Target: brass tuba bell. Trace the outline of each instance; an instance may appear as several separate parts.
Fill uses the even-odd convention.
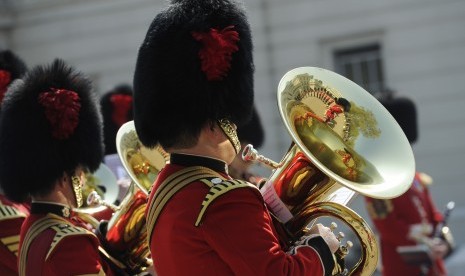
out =
[[[362,255],[359,261],[350,271],[349,275],[371,275],[375,271],[378,260],[378,249],[374,234],[363,218],[346,206],[356,193],[375,198],[391,198],[399,196],[409,188],[414,177],[415,163],[411,147],[401,128],[393,117],[377,100],[361,87],[346,78],[328,70],[312,67],[302,67],[291,70],[283,76],[278,87],[278,107],[286,128],[292,139],[292,145],[279,164],[259,154],[249,145],[244,148],[243,159],[262,162],[272,168],[273,172],[266,183],[260,189],[267,204],[284,229],[279,237],[289,245],[299,238],[305,233],[306,227],[320,217],[327,216],[335,217],[343,221],[354,231],[362,246]],[[347,253],[347,246],[342,246],[336,254],[342,259]]]
[[[114,214],[109,221],[99,222],[96,228],[104,250],[104,254],[114,267],[127,274],[132,275],[146,271],[148,267],[152,265],[152,261],[148,245],[145,214],[147,203],[148,194],[151,187],[160,170],[164,167],[169,158],[169,154],[164,151],[161,147],[156,147],[152,149],[147,148],[142,145],[139,140],[135,129],[133,120],[121,125],[116,137],[116,146],[119,157],[124,168],[132,181],[125,196],[118,206],[112,206],[96,197],[89,197],[88,200],[110,207],[114,210]]]

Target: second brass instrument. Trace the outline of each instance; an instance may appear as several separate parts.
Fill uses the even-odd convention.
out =
[[[414,176],[415,164],[411,147],[401,128],[385,108],[365,90],[351,81],[333,72],[324,69],[312,67],[300,67],[292,70],[285,74],[278,87],[278,104],[280,113],[286,128],[292,139],[292,145],[279,164],[257,153],[252,146],[247,146],[243,152],[243,159],[260,161],[273,169],[273,172],[261,190],[267,205],[285,228],[281,238],[290,244],[304,234],[307,226],[320,216],[331,216],[342,220],[354,231],[362,246],[362,255],[358,263],[350,270],[349,275],[370,275],[375,271],[378,260],[378,249],[374,234],[363,218],[346,206],[357,192],[365,196],[377,198],[392,198],[400,195],[408,189]],[[344,257],[348,247],[342,246],[339,254]]]
[[[115,206],[100,199],[96,193],[92,194],[88,200],[98,205],[104,205],[109,208],[113,209],[114,213],[109,221],[98,221],[89,216],[82,217],[92,224],[97,229],[97,233],[101,241],[104,255],[118,270],[130,275],[138,274],[145,271],[152,263],[149,247],[148,246],[145,213],[149,191],[157,175],[169,159],[169,155],[160,147],[149,149],[143,146],[140,142],[136,133],[133,121],[129,121],[121,126],[117,134],[116,141],[117,151],[122,164],[130,177],[131,183],[125,196],[119,205]]]

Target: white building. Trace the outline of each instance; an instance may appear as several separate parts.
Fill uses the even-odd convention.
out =
[[[418,170],[426,172],[434,178],[435,182],[432,187],[433,197],[441,209],[450,200],[456,201],[456,210],[451,214],[450,223],[458,244],[465,242],[465,238],[460,235],[465,225],[465,167],[462,159],[465,155],[465,89],[461,84],[465,77],[465,0],[392,0],[388,1],[358,0],[351,1],[337,0],[244,0],[253,31],[256,71],[255,80],[256,102],[266,130],[266,143],[260,152],[277,161],[282,157],[290,143],[289,137],[280,119],[276,102],[276,89],[281,76],[290,69],[301,66],[317,66],[340,72],[336,64],[340,62],[377,61],[381,64],[378,77],[370,76],[368,90],[375,92],[380,87],[385,87],[398,91],[397,95],[410,97],[416,103],[419,114],[419,139],[414,148]],[[56,57],[63,58],[92,77],[98,92],[103,93],[119,83],[131,83],[138,48],[154,15],[166,5],[166,1],[140,0],[4,0],[0,2],[0,48],[9,48],[15,51],[31,66],[52,61]],[[358,199],[352,207],[367,218],[362,202]],[[353,62],[353,68],[359,68]]]

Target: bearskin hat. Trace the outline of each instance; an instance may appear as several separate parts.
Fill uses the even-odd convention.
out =
[[[256,108],[254,106],[251,119],[248,122],[237,128],[237,132],[239,139],[242,143],[248,143],[252,144],[255,148],[259,148],[263,145],[265,133],[259,116]]]
[[[131,86],[126,84],[120,84],[102,96],[100,102],[103,119],[103,129],[105,149],[105,155],[116,153],[116,135],[120,127],[127,122],[133,120],[133,91]]]
[[[24,75],[27,70],[27,66],[25,64],[22,59],[21,59],[10,50],[4,50],[0,52],[0,104],[3,99],[9,85],[16,79],[20,78]]]
[[[250,28],[244,12],[237,4],[227,0],[172,0],[170,6],[155,17],[139,50],[134,77],[134,121],[139,138],[146,147],[153,147],[158,143],[167,148],[176,143],[176,138],[183,134],[197,135],[207,122],[226,118],[239,126],[250,118],[253,105],[253,73],[254,69],[252,53],[253,49]]]
[[[0,183],[7,197],[15,201],[24,201],[30,195],[45,195],[53,189],[56,180],[63,176],[64,172],[72,172],[80,165],[86,167],[92,172],[98,168],[103,158],[102,123],[95,95],[91,93],[91,83],[84,75],[57,59],[49,65],[35,67],[26,74],[23,79],[14,82],[10,87],[5,97],[0,115]]]
[[[414,143],[418,138],[417,115],[416,107],[412,100],[404,97],[400,97],[383,99],[379,100],[383,105],[391,114],[396,120],[401,127],[410,143]]]

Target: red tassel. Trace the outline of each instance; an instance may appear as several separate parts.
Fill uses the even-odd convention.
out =
[[[238,32],[234,30],[234,26],[229,26],[220,31],[212,28],[209,32],[204,33],[196,32],[191,32],[194,39],[202,43],[203,47],[198,53],[201,60],[201,69],[205,74],[206,72],[207,80],[214,81],[222,80],[227,74],[231,66],[232,54],[238,50],[237,42],[240,40]]]
[[[43,92],[39,94],[38,99],[39,103],[45,108],[45,115],[52,128],[52,136],[57,139],[61,140],[69,138],[74,132],[79,122],[79,112],[81,107],[79,95],[76,92],[63,89],[59,89],[51,88],[51,91],[47,92]]]

